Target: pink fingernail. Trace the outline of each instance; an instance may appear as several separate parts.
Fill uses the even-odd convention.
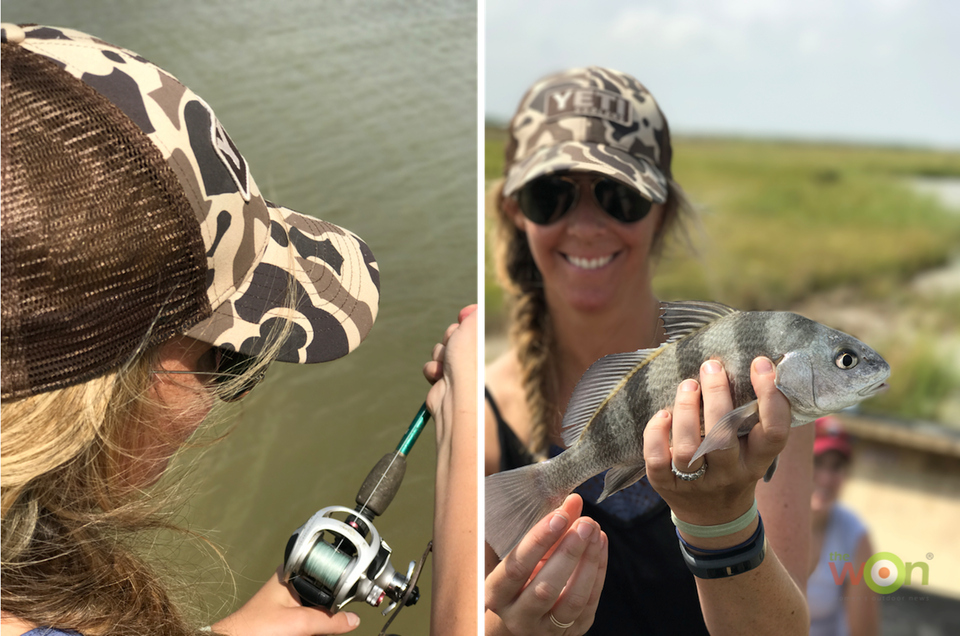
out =
[[[360,623],[360,617],[356,614],[348,612],[346,614],[348,625],[351,627],[357,627]]]
[[[555,513],[549,523],[549,527],[552,533],[558,533],[563,530],[567,526],[568,520],[562,515],[558,513]]]
[[[696,391],[699,385],[695,380],[689,379],[691,380],[685,380],[681,385],[681,391],[686,392]]]
[[[657,417],[662,418],[667,418],[671,415],[669,411],[665,409],[661,409],[657,414]]]
[[[758,374],[763,375],[770,374],[773,370],[773,366],[771,361],[765,357],[757,358],[754,364],[756,370]]]
[[[714,374],[719,373],[722,369],[721,365],[717,362],[713,360],[709,360],[702,364],[701,370],[706,374]]]
[[[577,532],[582,539],[586,540],[590,538],[594,531],[594,528],[592,524],[588,522],[582,522],[578,525]]]

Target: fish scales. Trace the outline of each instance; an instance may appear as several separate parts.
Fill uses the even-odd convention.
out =
[[[511,550],[527,531],[585,480],[608,469],[600,501],[639,480],[645,472],[643,457],[643,428],[658,410],[672,407],[679,383],[688,378],[699,378],[701,364],[710,358],[720,360],[728,376],[734,410],[718,422],[701,444],[696,456],[736,444],[737,436],[747,434],[757,421],[756,396],[749,377],[752,361],[759,356],[768,356],[777,365],[777,387],[791,403],[792,425],[799,425],[853,404],[882,389],[890,368],[876,352],[852,337],[795,314],[784,312],[740,312],[716,303],[663,303],[663,316],[668,342],[660,348],[607,356],[591,366],[575,389],[564,417],[564,439],[569,448],[552,460],[487,477],[485,490],[487,541],[501,557]],[[862,363],[859,369],[843,369],[837,353],[850,352]],[[773,475],[775,461],[765,480]]]
[[[659,410],[673,406],[677,386],[685,379],[698,378],[701,364],[710,358],[719,359],[729,373],[735,407],[756,398],[749,380],[750,364],[759,352],[768,350],[769,334],[783,332],[782,321],[754,314],[733,314],[705,327],[664,350],[637,371],[600,408],[583,433],[581,440],[566,452],[554,459],[551,473],[556,479],[554,486],[573,484],[574,488],[587,479],[611,467],[637,467],[638,479],[643,475],[643,427]],[[600,501],[609,494],[606,487]]]
[[[654,414],[664,406],[664,398],[667,393],[676,393],[676,389],[682,379],[681,374],[681,362],[684,351],[678,346],[666,347],[664,352],[651,362],[650,366],[645,368],[639,380],[644,386],[644,397],[643,402],[637,405],[645,410],[636,413],[637,418],[646,413]]]

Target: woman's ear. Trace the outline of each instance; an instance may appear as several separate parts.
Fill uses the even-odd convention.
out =
[[[521,232],[525,232],[527,220],[520,209],[516,199],[509,197],[505,197],[503,200],[503,209],[507,216],[512,220],[514,224]]]

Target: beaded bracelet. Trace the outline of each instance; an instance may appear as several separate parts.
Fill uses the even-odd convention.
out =
[[[764,561],[767,545],[761,516],[757,529],[748,540],[734,547],[720,550],[710,550],[693,547],[680,537],[679,545],[682,556],[689,570],[698,578],[709,579],[726,578],[747,572],[759,566]]]

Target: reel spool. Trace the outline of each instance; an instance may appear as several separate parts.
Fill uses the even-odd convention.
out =
[[[385,616],[399,603],[411,585],[415,562],[411,562],[405,576],[397,572],[390,562],[391,550],[369,519],[358,517],[356,511],[340,506],[330,506],[319,511],[291,536],[285,554],[284,579],[292,585],[299,595],[303,604],[321,606],[335,613],[351,602],[361,601],[378,608],[386,598],[392,602],[382,612]],[[419,590],[415,586],[404,606],[414,605],[419,599]],[[334,513],[346,516],[343,520],[334,517]]]
[[[430,416],[424,402],[395,450],[383,456],[366,477],[355,499],[357,506],[354,510],[340,506],[331,506],[318,511],[290,537],[286,547],[284,561],[284,582],[290,584],[297,592],[303,605],[323,607],[335,614],[350,602],[361,601],[378,608],[386,598],[391,601],[382,615],[396,609],[384,627],[384,631],[402,608],[416,603],[420,598],[416,584],[426,558],[433,545],[429,542],[419,564],[412,560],[405,576],[398,573],[390,563],[391,550],[372,523],[374,518],[381,515],[391,503],[401,484],[406,470],[406,457],[414,445]]]

